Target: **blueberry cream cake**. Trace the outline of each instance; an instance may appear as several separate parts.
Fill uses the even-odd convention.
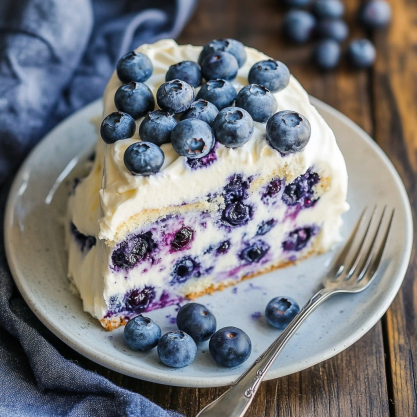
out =
[[[346,211],[347,173],[344,160],[331,130],[309,101],[308,95],[284,64],[232,39],[212,40],[203,47],[176,44],[173,40],[162,40],[150,45],[144,45],[121,58],[104,94],[104,113],[92,168],[86,177],[78,181],[69,199],[67,229],[69,256],[69,276],[81,296],[85,310],[97,318],[107,330],[115,329],[137,314],[177,303],[186,298],[195,298],[328,250],[339,237],[342,213]]]

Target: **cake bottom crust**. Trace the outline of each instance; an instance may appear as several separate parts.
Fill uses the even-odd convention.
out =
[[[185,298],[192,300],[207,294],[211,294],[217,291],[221,291],[231,286],[238,284],[238,283],[275,270],[298,264],[300,262],[305,260],[311,256],[320,254],[324,251],[313,249],[295,261],[280,261],[252,274],[246,275],[237,280],[235,279],[217,283],[213,283],[204,290],[199,292],[191,293],[186,294]],[[114,316],[100,319],[101,325],[108,331],[112,331],[128,323],[129,319],[122,315],[116,315]]]

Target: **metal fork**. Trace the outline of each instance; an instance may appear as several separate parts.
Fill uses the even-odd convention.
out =
[[[386,214],[386,206],[378,217],[376,206],[369,220],[365,222],[367,209],[364,210],[347,242],[336,259],[323,282],[323,288],[312,297],[280,335],[271,345],[235,383],[232,387],[216,400],[201,410],[197,417],[242,417],[249,407],[263,379],[270,368],[287,343],[304,321],[317,307],[334,294],[341,293],[359,293],[368,287],[376,276],[388,238],[394,215],[394,209],[390,214]]]

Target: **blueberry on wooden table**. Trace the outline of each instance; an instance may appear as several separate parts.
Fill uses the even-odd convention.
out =
[[[321,69],[325,70],[329,70],[333,69],[337,67],[340,61],[341,53],[341,49],[340,44],[336,41],[332,39],[326,39],[319,42],[314,49],[313,58],[315,62]]]
[[[345,8],[344,3],[340,0],[316,0],[312,7],[313,14],[319,19],[325,19],[329,18],[334,19],[339,19],[343,16],[345,12]]]
[[[360,21],[366,28],[371,29],[376,29],[381,28],[386,26],[390,23],[392,15],[391,8],[390,4],[384,0],[372,0],[364,4],[360,11],[359,16]]]
[[[358,39],[360,40],[355,40],[350,43],[347,50],[347,56],[354,67],[359,68],[368,68],[374,64],[376,57],[376,51],[374,46],[370,40],[366,39]]]
[[[310,13],[306,11],[302,10],[290,10],[285,16],[283,24],[283,30],[288,39],[295,43],[301,44],[309,41],[315,29],[316,25],[316,20],[314,16]]]
[[[325,19],[319,21],[316,27],[316,33],[319,38],[326,39],[332,39],[338,42],[342,42],[347,39],[349,33],[349,29],[347,23],[340,19]]]

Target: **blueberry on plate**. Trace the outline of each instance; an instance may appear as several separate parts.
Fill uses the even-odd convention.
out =
[[[220,79],[211,80],[204,84],[199,91],[196,98],[199,99],[203,99],[211,103],[216,106],[218,110],[222,110],[226,107],[232,106],[235,99],[237,95],[236,91],[232,84],[228,81]]]
[[[217,324],[215,316],[203,305],[196,303],[190,303],[181,307],[177,316],[177,323],[178,329],[183,331],[192,337],[195,342],[198,343],[208,340],[215,333]]]
[[[345,10],[345,6],[341,0],[317,0],[313,5],[312,10],[314,15],[319,19],[326,19],[328,18],[337,19],[341,18],[344,14]]]
[[[230,326],[218,330],[211,338],[209,344],[209,348],[212,358],[219,364],[225,367],[235,367],[245,362],[251,354],[251,340],[245,332],[238,328]]]
[[[153,110],[155,106],[155,100],[151,91],[148,86],[140,82],[131,81],[119,87],[115,94],[115,105],[118,110],[130,114],[134,119],[138,119],[146,115],[148,112]]]
[[[214,146],[215,140],[212,129],[207,123],[197,119],[187,119],[178,123],[173,130],[171,134],[171,142],[174,149],[177,153],[190,159],[199,159],[207,155]]]
[[[307,119],[299,113],[290,110],[286,110],[274,114],[268,121],[266,127],[266,137],[271,146],[275,149],[284,154],[295,153],[303,150],[308,143],[311,135],[311,126]]]
[[[163,144],[171,142],[170,141],[171,132],[178,122],[175,119],[171,114],[164,112],[160,110],[156,110],[147,114],[141,123],[139,128],[139,132],[140,138],[144,141],[150,142],[160,146]]]
[[[190,365],[195,358],[197,351],[197,347],[195,342],[189,335],[182,331],[178,330],[179,331],[173,331],[165,334],[161,337],[157,346],[157,350],[159,358],[165,365],[176,368],[181,368]]]
[[[306,11],[302,10],[290,10],[285,16],[283,24],[283,30],[288,39],[296,43],[300,44],[305,43],[310,40],[315,28],[316,24],[316,20],[312,14]]]
[[[340,44],[336,41],[332,39],[326,39],[319,42],[316,46],[314,51],[313,58],[315,62],[321,69],[325,70],[329,70],[333,69],[339,65],[341,54],[341,49]]]
[[[191,106],[182,116],[182,120],[189,119],[198,119],[203,121],[211,125],[214,121],[215,118],[219,112],[216,106],[208,101],[203,99],[198,99],[197,101],[193,102]]]
[[[202,50],[199,57],[198,62],[201,65],[205,58],[209,55],[215,52],[220,51],[227,52],[234,56],[238,63],[239,67],[242,67],[246,60],[246,53],[244,45],[240,42],[233,39],[228,38],[226,39],[215,39],[205,45]]]
[[[256,122],[266,123],[271,116],[276,112],[278,105],[274,96],[265,86],[254,84],[250,84],[241,89],[236,98],[236,106],[242,108],[247,111]]]
[[[297,314],[299,313],[300,309],[299,305],[292,299],[288,297],[276,297],[269,302],[266,307],[265,314],[267,320],[270,325],[280,330],[284,330]]]
[[[160,108],[165,111],[171,113],[181,113],[187,110],[191,105],[194,100],[195,96],[194,88],[189,84],[183,81],[177,79],[163,83],[158,89],[156,94],[157,102]]]
[[[228,81],[232,81],[237,75],[239,67],[236,58],[228,52],[218,51],[206,56],[201,65],[202,73],[204,78],[208,81],[214,79],[223,79]]]
[[[156,347],[161,336],[161,328],[154,321],[147,317],[143,317],[141,314],[129,320],[124,329],[124,338],[127,344],[131,349],[144,352],[152,349]]]
[[[254,64],[249,71],[248,80],[250,84],[256,84],[264,86],[270,91],[274,93],[278,92],[286,88],[290,81],[290,72],[287,66],[281,62],[270,59],[268,60],[260,61]]]
[[[202,82],[202,75],[200,66],[196,63],[192,61],[183,61],[176,64],[170,66],[166,74],[165,81],[170,81],[178,79],[187,83],[194,87],[200,86]]]
[[[145,54],[138,52],[132,51],[123,56],[118,62],[116,71],[119,79],[125,83],[131,81],[140,82],[144,82],[149,79],[152,74],[153,70],[153,66],[151,61]]]
[[[347,50],[347,56],[350,61],[355,67],[360,68],[367,68],[373,65],[375,61],[376,57],[376,51],[374,46],[370,40],[366,39],[358,39],[360,40],[355,40],[350,43]]]
[[[232,148],[240,147],[249,141],[253,134],[254,130],[254,126],[253,119],[247,111],[238,107],[227,107],[219,112],[214,121],[213,126],[213,130],[217,141],[226,146]]]
[[[121,112],[115,112],[108,115],[103,121],[100,128],[100,133],[102,138],[105,143],[110,144],[114,143],[119,140],[124,139],[131,138],[134,134],[136,129],[136,125],[135,121],[129,114]]]
[[[360,21],[366,28],[371,29],[376,29],[381,28],[386,26],[390,23],[392,14],[390,5],[387,1],[383,0],[372,0],[364,4],[360,11],[359,16]]]
[[[340,19],[325,19],[319,21],[316,28],[316,33],[319,38],[328,39],[332,39],[339,42],[343,42],[347,38],[349,34],[349,29],[347,23]]]
[[[165,159],[163,151],[156,145],[150,142],[138,142],[129,146],[126,150],[124,156],[124,162],[126,167],[133,175],[148,176],[157,173],[161,168]]]

